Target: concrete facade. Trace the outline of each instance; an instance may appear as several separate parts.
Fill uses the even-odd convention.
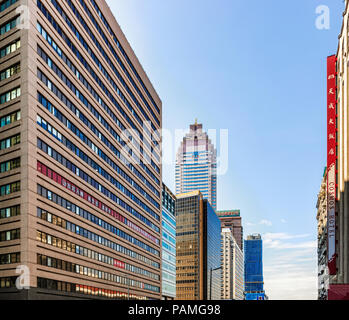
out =
[[[1,118],[20,109],[20,120],[0,127],[0,141],[20,133],[20,142],[0,151],[0,163],[20,157],[20,168],[1,173],[1,184],[5,190],[0,199],[0,207],[3,211],[17,204],[20,209],[18,215],[0,218],[0,233],[11,239],[11,230],[20,230],[20,238],[0,242],[0,255],[20,253],[19,262],[0,264],[0,296],[6,296],[16,276],[16,267],[21,264],[29,268],[29,284],[33,291],[50,292],[53,296],[64,298],[71,296],[91,298],[134,299],[161,299],[161,176],[160,153],[145,124],[150,119],[149,128],[161,129],[162,119],[162,103],[151,84],[105,1],[85,0],[81,2],[19,0],[0,14],[0,26],[19,16],[17,8],[22,5],[29,9],[28,29],[13,28],[0,36],[0,49],[20,39],[20,48],[0,58],[1,71],[20,61],[21,71],[0,83],[0,95],[20,87],[20,96],[0,104]],[[122,131],[131,127],[132,142]],[[132,159],[123,148],[125,142],[132,150]],[[20,182],[20,191],[10,184]],[[145,138],[138,146],[139,134]],[[137,157],[143,159],[143,164],[136,162]],[[31,296],[21,293],[20,297]]]

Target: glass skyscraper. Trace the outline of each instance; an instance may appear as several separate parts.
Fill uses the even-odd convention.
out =
[[[220,250],[221,242],[221,223],[214,210],[206,198],[204,201],[204,246],[206,250],[204,250],[204,259],[207,263],[204,266],[204,276],[206,273],[207,281],[207,300],[221,300],[221,275],[222,271],[221,266],[221,254]]]
[[[183,300],[209,300],[212,293],[212,299],[220,299],[221,280],[221,269],[213,270],[220,267],[220,222],[209,202],[203,199],[203,196],[200,191],[193,191],[193,192],[177,195],[176,208],[176,215],[177,233],[176,242],[177,248],[176,257],[177,261],[176,266],[177,270],[176,291],[176,299]],[[211,267],[212,269],[212,290],[210,290],[210,282]]]
[[[264,295],[263,269],[262,248],[262,239],[260,234],[255,234],[253,235],[249,235],[244,242],[245,260],[245,290],[246,300],[250,300],[261,299]]]
[[[190,131],[183,139],[176,155],[176,194],[185,193],[198,190],[201,192],[204,198],[209,200],[210,203],[215,210],[217,209],[217,200],[216,196],[217,188],[217,176],[216,171],[217,165],[216,150],[208,136],[207,133],[202,130],[202,124],[194,123],[196,124],[190,125]]]
[[[173,300],[176,296],[176,227],[175,208],[176,198],[165,184],[163,182],[162,195],[162,298],[165,300]]]

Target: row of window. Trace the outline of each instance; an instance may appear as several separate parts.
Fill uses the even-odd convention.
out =
[[[86,98],[76,87],[72,82],[40,47],[38,45],[37,50],[38,54],[47,64],[58,76],[63,82],[81,102],[85,105],[116,139],[123,147],[128,149],[129,152],[134,159],[136,163],[141,163],[141,160],[129,147],[120,137],[116,132],[113,127],[110,126],[108,122],[105,121]],[[70,63],[71,68],[75,70],[75,73],[79,79],[90,92],[97,102],[106,110],[108,109],[107,105],[100,97],[96,92],[93,87],[89,84],[77,69]],[[149,156],[149,155],[145,153],[143,149],[140,145],[137,140],[130,136],[130,138],[138,151],[140,152],[147,162],[151,164],[158,173],[160,172],[159,168]],[[156,154],[146,140],[142,140],[144,144],[146,144],[150,150],[150,153],[155,156],[158,162],[160,161],[160,157]],[[44,29],[38,23],[38,28],[40,28],[43,33]],[[129,136],[129,132],[134,130],[128,130],[128,133],[125,133]]]
[[[13,206],[5,208],[1,208],[0,213],[0,219],[7,218],[15,216],[20,215],[20,205],[17,205]]]
[[[41,48],[38,44],[37,49],[37,53],[47,64],[61,79],[70,89],[82,102],[86,102],[89,109],[95,109],[90,103],[75,86],[70,80],[52,60]],[[106,110],[109,108],[105,102],[98,94],[95,90],[93,86],[88,82],[64,53],[60,49],[61,58],[72,71],[74,75],[75,75],[91,94],[95,98],[96,102],[102,106]],[[116,139],[123,146],[125,146],[125,143],[116,132],[112,126],[111,126],[102,117],[98,119],[108,130]],[[151,159],[147,153],[145,153],[139,142],[131,136],[130,138],[132,143],[148,162],[151,163]],[[37,26],[44,38],[47,38],[47,42],[51,41],[52,48],[55,43],[54,43],[49,35],[41,26],[38,22]],[[150,154],[153,150],[147,140],[143,140],[143,143],[148,147]],[[120,128],[124,131],[125,129],[118,119],[116,119],[116,122]],[[160,162],[160,158],[158,154],[154,152],[151,156],[155,156],[158,162]],[[141,160],[130,150],[134,159],[138,162]],[[59,47],[56,46],[56,52],[58,53]]]
[[[116,124],[123,130],[125,130],[124,126],[118,119],[108,106],[99,96],[78,70],[75,66],[65,54],[41,25],[37,22],[37,28],[39,32],[52,48],[56,51],[58,55],[73,73],[90,92],[97,101],[113,119]],[[62,32],[62,36],[71,50],[89,73],[95,81],[110,99],[118,110],[133,129],[136,132],[140,139],[148,148],[151,154],[153,150],[146,138],[143,135],[137,128],[133,122],[120,105],[89,64],[66,35]],[[102,118],[96,117],[103,125],[108,125],[108,131],[109,129],[109,124]],[[132,137],[132,141],[137,147],[137,151],[139,148],[143,154],[143,149]],[[155,153],[154,155],[159,163],[160,157]],[[115,92],[118,92],[115,84],[113,81]],[[158,141],[154,140],[153,142],[157,147]],[[88,108],[95,109],[88,104]],[[91,110],[92,113],[96,113]]]
[[[0,280],[0,288],[15,288],[16,286],[16,281],[17,277],[1,277]]]
[[[73,31],[77,36],[78,40],[80,40],[83,46],[87,52],[92,58],[99,68],[104,75],[109,81],[113,87],[115,92],[117,93],[127,106],[140,124],[145,132],[148,134],[149,138],[151,138],[151,135],[148,129],[144,126],[142,120],[135,111],[125,98],[124,96],[110,76],[109,74],[102,65],[95,54],[93,52],[88,46],[88,45],[80,35],[79,33],[75,33],[75,26],[73,27],[71,23],[69,27],[72,27]],[[80,53],[63,31],[43,5],[40,0],[38,0],[37,3],[39,8],[43,13],[48,20],[56,30],[59,35],[63,38],[73,53],[77,56],[80,61],[82,60],[87,63],[83,63],[85,67],[91,68],[87,62]],[[134,124],[128,116],[126,116],[124,111],[109,90],[108,90],[104,90],[115,106],[123,115],[130,124],[133,129],[138,130]],[[100,83],[100,86],[102,86],[106,89],[106,87]],[[155,133],[156,128],[152,125]]]
[[[138,87],[129,73],[118,55],[102,31],[96,22],[95,25],[112,53],[128,78],[139,95],[154,119],[159,126],[160,122],[155,114],[142,94]],[[69,5],[82,25],[93,41],[110,66],[114,66],[111,60],[102,47],[89,27],[73,4],[71,0],[67,0]],[[147,120],[150,121],[149,117],[147,115],[133,93],[128,86],[115,67],[113,67],[114,72],[122,84],[142,113]],[[93,17],[84,2],[80,1],[89,17],[94,21]]]
[[[108,23],[99,9],[98,5],[97,4],[94,0],[90,0],[93,5],[98,15],[104,23],[109,32],[117,46],[120,50],[124,56],[126,60],[136,76],[138,80],[141,84],[158,113],[160,113],[160,110],[153,99],[143,82],[132,63],[114,33]],[[88,12],[88,14],[98,30],[100,30],[100,28],[98,24],[94,19],[92,15]],[[86,6],[83,0],[80,0],[80,2],[85,9]]]
[[[16,63],[16,64],[4,70],[0,73],[0,81],[2,81],[9,78],[14,75],[20,72],[21,68],[20,67],[20,63]]]
[[[124,300],[129,299],[142,300],[146,300],[148,297],[124,293],[123,292],[106,289],[103,289],[90,286],[76,284],[38,277],[37,280],[37,287],[39,288],[59,291],[63,292],[76,293],[102,297],[107,298]],[[14,281],[16,280],[14,277]]]
[[[76,214],[85,219],[101,226],[107,228],[106,223],[102,220],[85,210],[75,205],[69,201],[65,199],[45,188],[39,185],[38,186],[38,194],[68,210]],[[160,264],[144,256],[124,247],[118,244],[114,250],[138,260],[155,268],[159,268]],[[42,211],[37,211],[40,212]]]
[[[62,218],[48,212],[40,208],[37,208],[37,216],[41,219],[51,223],[62,228],[84,236],[89,236],[85,229],[78,226]],[[143,269],[121,261],[112,258],[104,255],[99,259],[97,256],[102,254],[96,254],[96,260],[102,261],[108,264],[139,274],[143,275],[156,280],[159,280],[159,276],[156,274]],[[98,242],[96,238],[95,239],[88,237],[91,240]],[[92,217],[89,218],[92,219]]]
[[[79,148],[78,148],[73,144],[64,136],[63,136],[53,127],[43,119],[39,116],[37,116],[37,123],[43,128],[49,132],[71,150],[75,152],[76,154],[80,156],[81,152]],[[160,230],[158,226],[157,226],[148,219],[126,203],[126,202],[122,200],[115,195],[111,195],[111,200],[112,200],[117,204],[122,207],[133,215],[138,219],[153,229],[157,232],[161,231]],[[86,157],[85,160],[87,160]]]
[[[15,252],[17,253],[12,253],[0,254],[0,265],[10,264],[19,263],[20,261],[20,252]]]
[[[58,76],[63,82],[72,92],[77,98],[87,106],[91,106],[89,109],[93,108],[88,100],[85,97],[76,87],[72,82],[51,59],[38,45],[37,49],[37,53]],[[129,147],[120,137],[110,125],[103,119],[105,126],[108,127],[109,132],[112,134],[123,147],[128,149],[128,153],[133,157],[136,163],[140,163],[140,159]],[[86,87],[91,93],[94,97],[96,101],[104,107],[106,104],[98,95],[91,85],[82,77],[81,73],[76,70],[77,76],[80,80]],[[150,157],[145,153],[143,149],[136,140],[132,139],[134,144],[136,144],[137,149],[142,152],[142,154],[150,164],[151,162]],[[101,123],[102,119],[99,119]]]
[[[76,194],[80,195],[80,192],[83,192],[84,196],[83,198],[85,199],[91,198],[91,196],[87,194],[80,189],[77,188],[68,181],[63,178],[55,172],[54,172],[39,162],[38,163],[38,171],[49,177],[55,181],[68,188],[76,190]],[[116,229],[117,235],[129,242],[155,255],[159,256],[159,251],[155,249],[124,232],[118,229]],[[46,198],[50,196],[51,192],[50,194],[47,190],[47,194],[44,195]],[[110,244],[107,246],[115,246],[111,244]],[[110,242],[111,241],[107,240],[106,243]],[[45,192],[44,191],[46,190],[39,190]],[[39,189],[39,185],[38,188]]]
[[[159,292],[159,287],[147,284],[140,281],[131,279],[95,269],[87,267],[59,259],[39,254],[37,254],[37,263],[40,265],[62,270],[79,274],[94,278],[103,279],[112,282],[118,283],[129,286],[156,292]]]
[[[7,32],[11,30],[17,26],[20,22],[20,16],[19,16],[12,19],[6,23],[0,26],[0,36],[5,34]]]
[[[157,201],[150,196],[147,192],[128,175],[112,160],[101,150],[96,146],[95,146],[91,140],[81,133],[77,126],[73,125],[69,119],[64,115],[55,107],[40,93],[38,93],[38,101],[59,120],[69,129],[76,135],[96,153],[101,157],[108,159],[105,160],[111,167],[134,187],[145,197],[153,204],[158,208],[160,207]],[[108,146],[110,143],[81,112],[77,109],[74,111],[78,111],[79,117],[95,134],[98,137],[103,141],[108,141]],[[89,160],[85,161],[96,170],[101,171],[97,166],[99,167],[93,160],[86,156],[83,160]],[[123,157],[119,151],[115,147],[115,154],[123,161],[126,166],[130,167],[126,161],[126,158]],[[143,182],[147,182],[147,186],[157,195],[160,193],[142,176]],[[114,184],[112,180],[113,177],[103,170],[103,174],[105,178]]]
[[[20,134],[17,134],[13,136],[2,140],[0,142],[0,150],[3,150],[11,147],[20,143]]]
[[[155,132],[156,128],[149,118],[148,116],[123,79],[117,69],[96,38],[86,23],[82,23],[85,30],[89,35],[91,39],[98,49],[100,53],[104,58],[116,76],[123,84],[137,106],[140,111],[146,119],[146,120],[150,122],[152,127]],[[51,1],[61,15],[63,19],[71,29],[73,33],[80,42],[85,49],[90,55],[99,68],[102,65],[96,54],[92,50],[88,43],[81,35],[75,26],[75,25],[65,13],[60,6],[56,0],[51,0]],[[143,126],[143,122],[140,116],[136,113],[131,104],[126,97],[118,87],[117,92],[120,97],[128,108],[130,109],[141,126]],[[68,3],[77,17],[80,22],[84,22],[81,17],[79,13],[75,8],[71,2],[67,0]],[[156,122],[160,125],[160,120],[153,114]],[[108,78],[112,79],[111,78],[108,73]]]
[[[121,268],[125,267],[127,266],[123,266],[121,262],[106,255],[99,253],[96,251],[80,246],[73,243],[54,236],[49,235],[43,232],[37,231],[37,240],[43,243],[51,245],[62,249],[71,252],[81,255],[100,262]],[[41,217],[44,211],[38,208],[38,216]],[[122,246],[118,246],[118,249],[124,248]],[[124,254],[128,254],[124,249]],[[146,274],[141,272],[140,274]],[[131,250],[126,249],[129,251]],[[128,266],[127,269],[128,271]]]
[[[72,172],[81,178],[97,190],[105,195],[112,200],[117,199],[118,205],[122,200],[113,193],[103,186],[90,176],[84,172],[81,168],[79,168],[73,163],[67,159],[40,139],[38,139],[37,144],[39,149],[43,150],[47,154],[64,166]],[[159,240],[141,228],[136,225],[133,225],[133,229],[137,232],[141,233],[144,236],[153,242],[159,245]],[[137,203],[134,199],[138,199],[134,195],[125,188],[118,182],[113,177],[113,181],[116,187],[128,196]]]
[[[0,164],[0,173],[3,173],[20,167],[20,158],[14,158],[16,159],[9,160]]]
[[[4,11],[5,10],[18,1],[19,0],[4,0],[6,1],[2,1],[0,5],[0,12]]]
[[[20,120],[21,118],[21,113],[20,111],[16,111],[4,116],[3,115],[0,119],[0,127],[3,127],[7,125],[15,122]]]
[[[54,112],[56,117],[63,123],[84,142],[96,153],[98,154],[101,152],[97,146],[95,146],[89,138],[79,130],[80,129],[76,126],[69,120],[49,102],[45,99],[47,109],[50,108]],[[91,123],[87,118],[85,118],[83,114],[79,112],[79,117],[85,119],[84,123],[90,124],[89,127],[102,142],[117,156],[123,161],[125,165],[129,162],[122,156],[120,152],[98,129],[93,125]],[[141,206],[148,212],[154,216],[155,213],[147,206],[137,199],[132,199],[135,201]],[[148,195],[148,200],[158,208],[161,206],[152,198]],[[41,94],[39,92],[38,97],[39,101],[43,101]],[[145,191],[142,189],[143,193]]]
[[[0,58],[2,58],[9,54],[14,52],[20,48],[20,40],[18,39],[11,43],[6,45],[6,46],[0,49]]]
[[[4,231],[0,232],[0,242],[7,241],[15,240],[20,239],[20,229],[12,229],[14,230]]]
[[[162,217],[166,219],[168,222],[172,223],[173,226],[176,227],[176,223],[175,219],[171,218],[163,209],[162,213]]]
[[[164,241],[162,241],[162,248],[167,250],[174,255],[176,255],[176,251],[175,247],[172,246],[168,244]],[[165,234],[163,234],[164,236],[165,239]]]
[[[0,104],[3,104],[13,100],[21,96],[21,90],[19,86],[18,88],[12,89],[7,92],[0,95]]]
[[[89,176],[84,176],[84,172],[78,168],[72,163],[68,160],[63,157],[57,152],[41,140],[38,137],[38,148],[42,150],[56,160],[75,173],[89,183],[93,181],[85,178]],[[140,227],[124,217],[123,215],[115,212],[115,215],[113,212],[112,216],[135,231],[135,232],[139,233],[155,243],[159,245],[159,240]]]
[[[16,181],[18,182],[15,182],[1,186],[0,189],[0,195],[3,196],[7,195],[20,191],[20,181]]]
[[[74,104],[47,78],[45,74],[43,74],[38,68],[38,77],[63,103],[75,114],[92,130],[96,128],[90,124],[90,122],[85,123],[88,119],[86,117],[80,118],[80,110],[76,108]],[[101,122],[108,131],[118,140],[118,136],[112,128],[99,113],[85,98],[82,102],[91,112],[99,122]],[[144,164],[142,160],[139,160],[139,164],[142,168],[158,185],[160,184],[159,180],[148,167]],[[138,171],[135,168],[126,158],[122,157],[118,154],[118,150],[114,147],[112,150],[116,155],[119,158],[133,171]],[[115,116],[111,111],[110,108],[107,108],[107,111],[112,118],[118,123],[119,123]],[[108,143],[107,139],[104,143]]]

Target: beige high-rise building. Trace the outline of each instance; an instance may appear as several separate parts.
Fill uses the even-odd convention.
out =
[[[328,299],[349,299],[349,129],[349,115],[348,111],[349,99],[349,62],[348,58],[349,52],[349,41],[348,37],[349,27],[349,1],[346,0],[343,15],[342,29],[338,38],[338,45],[336,54],[327,58],[327,138],[327,196],[327,227],[326,231],[327,245],[327,255],[329,271],[329,282]]]
[[[230,228],[223,228],[221,234],[221,254],[222,276],[222,288],[221,295],[223,300],[244,300],[244,258],[243,253],[233,236],[232,232]]]
[[[39,299],[84,299],[88,298],[135,299],[161,299],[161,175],[160,155],[154,137],[159,133],[151,132],[161,128],[162,118],[162,103],[123,33],[104,0],[59,1],[29,0],[6,0],[0,2],[0,113],[1,117],[0,138],[1,188],[0,203],[0,298]],[[25,286],[29,286],[30,290],[18,290],[15,286],[17,266],[21,266]],[[125,129],[133,129],[126,135],[122,134]]]

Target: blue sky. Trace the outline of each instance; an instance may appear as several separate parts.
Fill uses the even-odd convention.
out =
[[[326,149],[326,56],[336,53],[344,6],[341,0],[296,0],[292,1],[268,0],[263,1],[229,0],[175,0],[107,0],[117,20],[162,100],[163,106],[163,127],[173,132],[177,129],[187,129],[196,117],[207,129],[229,129],[229,171],[224,175],[218,177],[218,209],[240,209],[243,219],[244,235],[257,232],[263,234],[265,290],[271,299],[317,299],[316,242],[316,202],[325,163]],[[316,9],[320,5],[327,5],[330,10],[330,30],[320,30],[315,27]],[[174,191],[174,163],[163,166],[163,180]],[[173,157],[178,144],[172,149]]]

